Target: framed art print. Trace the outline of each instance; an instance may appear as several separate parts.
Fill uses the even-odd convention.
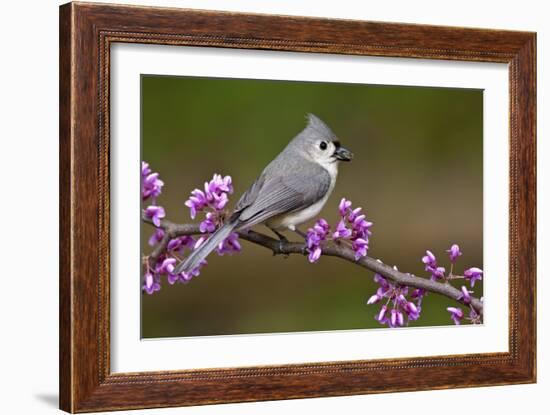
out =
[[[534,33],[129,6],[70,3],[60,7],[60,299],[60,407],[67,412],[82,412],[524,383],[535,382],[535,219],[535,83],[536,39]]]

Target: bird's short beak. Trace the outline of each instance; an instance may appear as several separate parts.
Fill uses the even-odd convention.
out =
[[[338,160],[345,161],[351,161],[353,157],[353,153],[349,150],[344,147],[340,146],[335,150],[334,155]]]

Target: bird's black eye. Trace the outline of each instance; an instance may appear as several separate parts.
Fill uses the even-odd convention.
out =
[[[322,141],[319,146],[321,150],[326,150],[328,145],[327,142],[323,141]]]

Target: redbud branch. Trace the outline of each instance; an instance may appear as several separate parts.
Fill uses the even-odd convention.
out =
[[[374,272],[380,274],[398,284],[422,289],[445,296],[462,304],[461,299],[462,295],[461,291],[450,285],[415,276],[411,274],[395,270],[394,268],[368,256],[355,260],[355,252],[350,248],[341,244],[331,243],[323,247],[323,255],[334,256],[355,264]],[[264,234],[249,230],[238,232],[240,238],[247,241],[270,249],[276,255],[304,254],[304,243],[277,240]],[[162,219],[159,226],[165,231],[165,235],[149,256],[150,263],[154,264],[159,256],[164,252],[170,239],[180,236],[200,234],[199,224],[178,224]],[[483,311],[483,304],[479,299],[471,297],[471,306],[481,315]],[[152,224],[152,220],[142,213],[142,221]]]
[[[156,245],[152,252],[148,257],[150,266],[153,267],[156,261],[161,254],[165,251],[170,240],[176,236],[169,232],[165,229],[165,233],[163,237],[160,242]]]

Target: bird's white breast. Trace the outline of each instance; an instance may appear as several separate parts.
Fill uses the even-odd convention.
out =
[[[338,172],[337,163],[332,163],[323,166],[328,172],[331,178],[331,182],[325,196],[317,202],[310,206],[304,209],[275,217],[266,222],[268,226],[274,229],[281,230],[289,229],[294,231],[298,225],[304,223],[318,215],[324,206],[334,188]]]

